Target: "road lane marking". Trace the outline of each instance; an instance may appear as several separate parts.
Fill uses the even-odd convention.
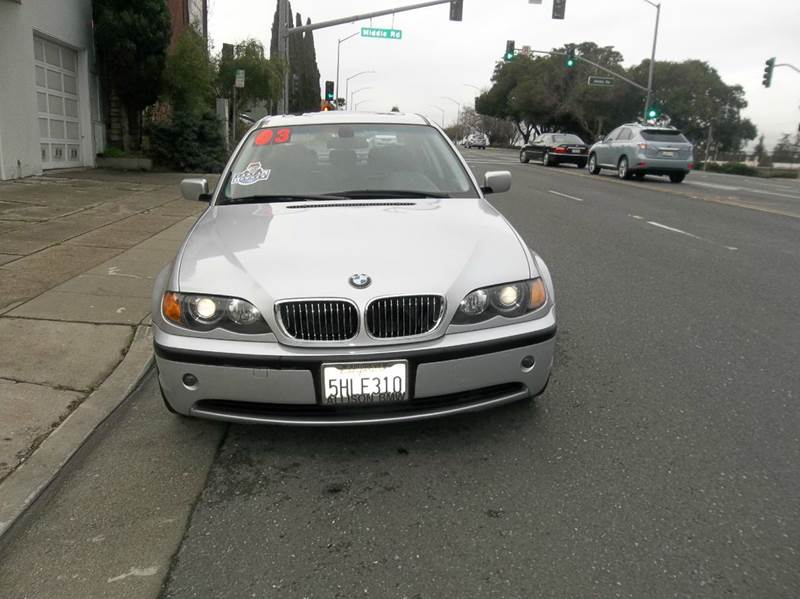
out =
[[[721,245],[714,242],[691,233],[672,227],[659,223],[655,221],[646,221],[647,224],[669,231],[684,235],[690,237],[694,239],[715,245]],[[737,250],[738,248],[731,246],[722,245],[726,249],[733,251]]]
[[[637,220],[644,220],[644,217],[636,215],[630,214],[628,215]]]
[[[696,181],[688,181],[688,185],[698,186],[727,191],[743,191],[755,194],[762,194],[794,199],[800,199],[800,195],[786,194],[757,188],[738,186],[732,186]]]
[[[690,185],[699,186],[716,189],[722,190],[733,191],[737,191],[741,189],[741,188],[737,186],[733,186],[711,183],[702,182],[698,181],[686,181],[686,183]]]
[[[570,199],[581,202],[585,201],[584,200],[580,198],[566,194],[557,191],[551,190],[549,190],[549,193],[553,194]]]

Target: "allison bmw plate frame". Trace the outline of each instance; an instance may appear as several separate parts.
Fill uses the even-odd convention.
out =
[[[404,360],[386,362],[323,364],[322,368],[323,378],[322,403],[328,405],[351,405],[400,402],[408,400],[408,362]]]

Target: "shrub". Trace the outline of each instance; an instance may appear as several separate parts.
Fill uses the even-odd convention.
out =
[[[192,112],[174,112],[168,119],[152,124],[150,130],[151,155],[158,164],[167,167],[190,172],[221,172],[226,159],[225,145],[219,120],[213,111],[208,110],[197,114]]]
[[[747,176],[758,176],[758,170],[755,168],[742,163],[725,163],[721,164],[713,163],[708,163],[706,171],[727,174],[731,174]],[[703,163],[698,163],[696,166],[696,170],[703,170]]]

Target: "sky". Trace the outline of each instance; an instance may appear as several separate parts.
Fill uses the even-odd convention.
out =
[[[450,22],[448,4],[373,19],[371,26],[402,29],[402,40],[367,39],[357,35],[339,45],[338,41],[371,24],[369,20],[314,31],[315,45],[322,82],[336,79],[337,45],[340,49],[340,96],[344,95],[347,78],[363,71],[376,71],[351,78],[349,87],[360,110],[386,111],[396,104],[402,111],[423,113],[437,122],[454,123],[459,105],[474,106],[475,88],[488,88],[494,65],[503,54],[507,40],[515,39],[517,49],[526,45],[543,50],[589,40],[601,46],[612,45],[624,55],[626,67],[650,56],[656,11],[646,0],[567,0],[565,20],[551,20],[552,0],[543,0],[539,6],[524,0],[464,0],[463,22]],[[800,68],[800,0],[662,0],[656,60],[702,59],[717,69],[725,83],[743,85],[749,105],[742,114],[752,120],[771,148],[782,133],[797,133],[800,120],[800,74],[786,67],[776,67],[771,88],[765,89],[761,83],[765,60],[771,56]],[[276,0],[209,0],[209,34],[217,51],[223,42],[233,43],[255,37],[268,48]],[[292,10],[316,22],[415,3],[420,0],[291,0]]]

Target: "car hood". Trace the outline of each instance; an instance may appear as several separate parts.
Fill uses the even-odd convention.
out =
[[[183,244],[173,282],[183,292],[211,293],[242,297],[263,307],[266,302],[292,298],[351,298],[360,303],[375,297],[396,294],[454,293],[459,302],[463,294],[477,287],[531,277],[527,255],[516,232],[489,203],[481,199],[418,199],[410,200],[355,200],[351,202],[312,202],[211,206],[201,217]],[[369,288],[357,290],[348,283],[354,273],[365,273],[373,279]]]

